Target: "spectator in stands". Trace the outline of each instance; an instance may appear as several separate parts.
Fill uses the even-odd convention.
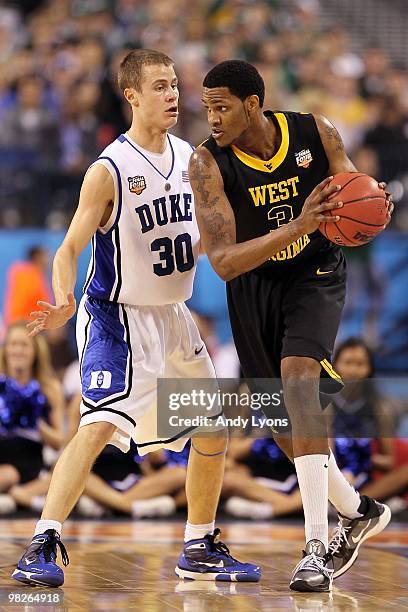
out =
[[[395,421],[391,406],[377,391],[373,380],[374,370],[373,354],[365,342],[358,338],[348,338],[337,348],[334,359],[334,366],[346,383],[344,391],[335,398],[330,409],[332,414],[332,434],[335,439],[335,452],[338,465],[351,481],[362,493],[380,500],[385,500],[394,495],[403,494],[408,491],[408,442],[395,437]]]
[[[50,302],[51,298],[51,293],[48,281],[49,253],[43,246],[34,246],[29,249],[26,261],[18,261],[11,266],[8,272],[7,284],[5,290],[5,296],[4,317],[6,325],[10,325],[17,321],[25,320],[29,320],[30,313],[38,309],[37,302],[42,301]]]
[[[59,379],[63,384],[68,367],[76,360],[76,350],[73,348],[70,336],[70,326],[68,325],[55,329],[46,330],[45,335],[48,344],[52,366]],[[64,393],[67,399],[71,398],[74,393],[66,393],[64,387]],[[77,375],[79,381],[79,365],[78,367]]]
[[[54,169],[58,156],[58,128],[56,120],[51,111],[45,104],[45,88],[44,81],[36,76],[29,76],[20,80],[17,84],[16,95],[16,104],[4,113],[0,135],[0,147],[22,153],[20,166],[29,167],[33,169]]]
[[[96,112],[96,107],[100,93],[99,85],[90,81],[84,81],[76,85],[76,95],[65,98],[63,104],[62,121],[60,131],[61,141],[61,166],[67,173],[72,174],[82,175],[97,156],[101,148],[98,144],[98,135],[99,123]]]
[[[30,338],[24,323],[16,323],[8,328],[4,344],[0,352],[0,491],[7,491],[14,485],[27,483],[38,478],[44,466],[43,457],[43,446],[48,445],[55,449],[60,449],[63,437],[63,421],[64,401],[61,387],[52,370],[50,363],[48,349],[45,339],[41,336]]]
[[[375,125],[369,130],[365,136],[364,143],[375,151],[379,160],[380,175],[384,181],[390,181],[398,175],[408,173],[408,117],[407,113],[399,99],[392,95],[384,95],[380,100],[380,115]]]

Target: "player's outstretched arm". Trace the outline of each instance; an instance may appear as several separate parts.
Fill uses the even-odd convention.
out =
[[[114,199],[114,187],[112,178],[108,170],[101,164],[95,164],[88,171],[84,178],[80,195],[79,204],[63,242],[56,253],[53,264],[52,282],[55,299],[55,305],[44,302],[37,302],[41,309],[30,314],[33,319],[27,326],[31,336],[35,335],[44,329],[54,329],[62,326],[74,315],[76,308],[73,292],[75,287],[77,271],[77,259],[96,231],[99,225],[103,225],[107,220],[103,218],[109,214],[109,208]]]
[[[263,236],[241,243],[236,243],[236,230],[234,214],[225,192],[222,177],[213,156],[206,148],[200,147],[190,156],[189,175],[195,198],[196,213],[203,247],[209,258],[214,269],[223,280],[228,281],[261,265],[274,255],[305,234],[315,231],[323,220],[330,222],[339,220],[338,216],[324,217],[323,213],[339,206],[338,202],[327,202],[328,197],[337,191],[337,186],[329,186],[330,177],[317,186],[306,200],[301,215],[289,223]]]

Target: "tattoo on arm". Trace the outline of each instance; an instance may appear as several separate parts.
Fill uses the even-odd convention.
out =
[[[326,125],[325,127],[326,131],[326,134],[330,143],[331,144],[335,144],[335,150],[338,151],[344,151],[344,145],[340,136],[337,130],[334,126],[330,125]]]
[[[211,246],[213,247],[220,243],[229,244],[233,243],[233,223],[224,217],[222,213],[217,206],[220,200],[219,195],[211,195],[209,188],[209,182],[214,179],[209,172],[210,164],[208,160],[199,157],[195,159],[190,172],[190,181],[198,195],[197,212],[202,222]]]

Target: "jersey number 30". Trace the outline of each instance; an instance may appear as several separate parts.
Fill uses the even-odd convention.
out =
[[[159,258],[162,263],[153,264],[153,270],[156,275],[161,276],[171,275],[176,269],[180,272],[185,272],[194,267],[194,258],[190,233],[185,233],[177,236],[173,241],[168,237],[158,238],[151,243],[151,252],[159,252]]]

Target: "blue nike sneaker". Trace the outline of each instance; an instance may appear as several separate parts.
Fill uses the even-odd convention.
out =
[[[179,578],[194,580],[198,580],[236,582],[258,582],[261,577],[261,571],[260,567],[249,563],[243,563],[237,560],[230,555],[228,547],[219,540],[220,530],[215,528],[213,535],[207,534],[204,538],[191,540],[184,543],[184,547],[177,566],[175,572]]]
[[[19,561],[12,575],[14,579],[26,584],[53,587],[60,587],[64,582],[64,574],[62,569],[56,564],[57,550],[57,545],[61,551],[62,561],[64,566],[68,566],[69,560],[65,547],[60,540],[59,534],[54,529],[48,529],[44,533],[34,536],[30,545]]]

